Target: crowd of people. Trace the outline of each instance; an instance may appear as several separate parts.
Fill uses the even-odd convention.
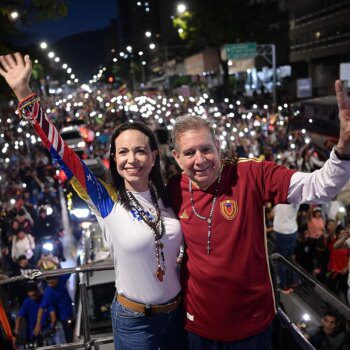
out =
[[[124,122],[136,125],[138,121],[146,122],[158,137],[160,144],[160,162],[162,173],[169,177],[178,171],[178,164],[174,161],[169,148],[171,133],[176,120],[180,115],[200,116],[209,121],[221,143],[221,151],[225,157],[233,158],[264,159],[298,170],[309,172],[321,168],[331,149],[326,150],[324,159],[313,147],[305,130],[287,133],[289,106],[273,109],[268,106],[256,106],[253,101],[225,100],[218,104],[205,93],[186,98],[182,96],[168,97],[159,94],[152,96],[117,95],[116,91],[102,85],[93,90],[85,87],[65,97],[43,99],[42,105],[50,106],[46,111],[59,129],[81,119],[84,124],[83,131],[87,145],[85,157],[108,157],[110,140],[116,126]],[[57,268],[64,257],[60,238],[63,229],[59,223],[60,208],[59,189],[61,185],[57,171],[57,161],[38,141],[37,135],[33,134],[28,121],[18,121],[18,116],[8,114],[2,130],[2,152],[5,157],[1,171],[1,181],[8,185],[1,187],[1,201],[2,205],[1,226],[2,271],[4,275],[13,276],[20,274],[25,270],[37,268],[44,269]],[[349,225],[344,205],[335,199],[321,206],[303,205],[296,207],[288,223],[292,228],[285,233],[275,221],[278,214],[277,206],[266,210],[267,230],[271,232],[270,238],[276,240],[276,250],[288,257],[293,257],[296,262],[327,285],[346,301],[349,251],[344,243],[348,236]],[[66,278],[47,280],[47,285],[38,286],[30,284],[27,289],[27,295],[23,294],[24,288],[15,288],[22,295],[11,294],[11,303],[20,305],[14,331],[18,334],[21,319],[33,314],[30,310],[35,310],[40,317],[27,322],[29,340],[43,332],[48,322],[53,328],[59,319],[66,342],[72,340],[71,323],[73,315],[70,298],[66,288]],[[57,256],[40,250],[41,239],[47,233],[53,236],[59,248]],[[280,287],[283,293],[290,293],[298,282],[285,271],[279,271]],[[156,253],[159,281],[166,269],[162,258],[162,252],[160,247]],[[293,234],[288,250],[284,253],[285,243],[280,244],[282,233]],[[180,166],[183,162],[175,147],[175,156]],[[208,242],[208,255],[212,248]],[[193,337],[193,342],[199,341]]]

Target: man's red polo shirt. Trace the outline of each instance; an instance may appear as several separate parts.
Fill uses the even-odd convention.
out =
[[[189,179],[184,173],[170,179],[168,189],[172,204],[181,223],[185,239],[187,256],[183,264],[186,317],[186,329],[203,337],[221,341],[234,341],[254,335],[265,329],[271,322],[275,313],[273,292],[270,278],[264,228],[264,206],[268,201],[274,204],[287,202],[288,189],[293,171],[270,162],[260,161],[253,159],[241,159],[237,162],[224,162],[213,218],[213,225],[211,241],[211,255],[207,254],[208,223],[195,215],[192,211],[189,188]],[[193,184],[194,205],[197,212],[208,218],[218,181],[215,181],[206,191],[202,191]]]

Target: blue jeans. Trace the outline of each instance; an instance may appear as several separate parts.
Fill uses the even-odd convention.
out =
[[[183,324],[183,310],[181,304],[173,311],[166,313],[158,313],[151,316],[146,316],[142,313],[130,310],[114,300],[111,307],[112,319],[112,323],[114,338],[114,343],[115,349],[122,350],[159,350],[157,349],[173,350],[184,349],[185,339],[185,334]]]
[[[188,332],[188,349],[191,350],[272,350],[271,342],[272,328],[270,325],[268,328],[258,334],[242,340],[230,342],[224,342],[207,339],[193,333]]]
[[[290,234],[283,234],[276,231],[276,252],[286,258],[290,258],[293,254],[297,238],[297,232]],[[288,288],[292,282],[293,277],[287,266],[283,263],[279,262],[277,266],[278,274],[280,281],[280,288]]]

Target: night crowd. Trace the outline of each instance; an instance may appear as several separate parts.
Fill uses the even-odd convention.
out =
[[[315,148],[305,130],[291,131],[288,127],[288,118],[294,112],[288,104],[273,108],[262,100],[242,99],[226,99],[218,104],[205,93],[198,93],[193,97],[166,97],[160,94],[118,95],[118,91],[102,86],[93,91],[86,87],[64,97],[42,96],[42,104],[50,108],[47,112],[59,130],[65,127],[78,125],[85,144],[83,158],[95,158],[108,159],[109,143],[112,132],[121,122],[143,120],[155,131],[161,146],[163,175],[166,179],[178,171],[170,151],[170,131],[176,117],[185,114],[201,115],[209,120],[221,142],[223,156],[228,157],[244,157],[264,159],[292,168],[306,172],[321,168],[331,149],[332,144],[326,144],[323,149]],[[0,197],[1,251],[0,279],[26,274],[35,269],[46,270],[59,269],[65,258],[62,241],[65,234],[62,223],[62,191],[67,185],[57,166],[28,124],[15,115],[13,104],[1,113],[1,133],[0,137],[1,159],[0,175],[1,179]],[[331,203],[321,206],[302,205],[295,210],[296,235],[286,255],[325,285],[345,303],[349,303],[348,297],[349,249],[333,247],[336,241],[349,236],[350,223],[347,204],[335,198]],[[0,287],[1,303],[9,320],[11,331],[20,349],[23,344],[33,343],[39,338],[47,344],[62,343],[73,339],[72,327],[74,316],[72,302],[66,286],[67,276],[37,282],[18,282]],[[279,253],[274,224],[275,208],[267,207],[266,212],[266,227],[268,239],[276,244],[276,249]],[[279,287],[282,294],[291,294],[301,281],[288,273]],[[49,328],[52,323],[61,324],[61,331],[53,335]],[[47,306],[41,318],[41,325],[37,321],[37,312]],[[339,317],[331,313],[323,317],[323,328],[326,317]],[[47,237],[51,238],[49,246],[45,246]],[[331,332],[341,332],[333,327]]]

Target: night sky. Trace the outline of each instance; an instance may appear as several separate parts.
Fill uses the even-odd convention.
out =
[[[111,19],[115,19],[117,15],[116,10],[117,0],[71,0],[68,9],[68,15],[57,21],[49,21],[33,23],[26,30],[27,33],[25,41],[21,44],[29,44],[45,40],[49,43],[52,43],[60,39],[70,35],[90,30],[93,30],[107,27]]]
[[[33,46],[38,46],[40,42],[45,41],[49,44],[49,48],[55,52],[59,57],[71,67],[80,81],[87,81],[92,78],[92,75],[97,73],[99,66],[103,63],[104,41],[106,33],[105,28],[107,28],[111,20],[117,18],[117,0],[70,0],[68,6],[68,15],[58,20],[32,22],[30,26],[26,27],[20,25],[20,29],[25,34],[20,38],[15,38],[15,44],[21,47]]]

